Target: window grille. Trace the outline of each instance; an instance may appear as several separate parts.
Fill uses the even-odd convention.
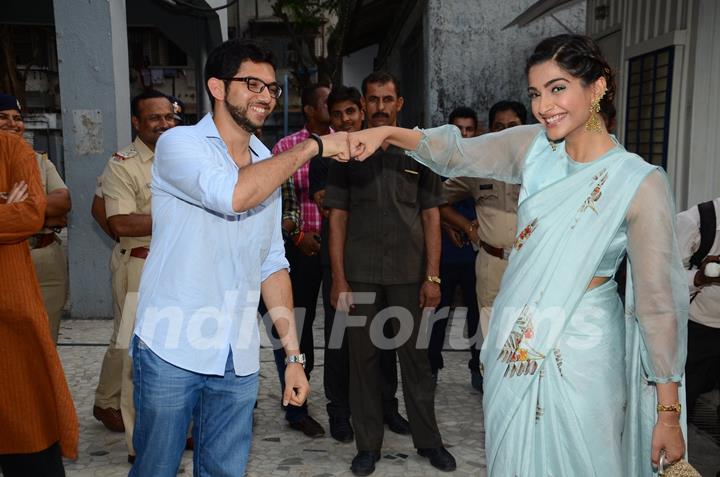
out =
[[[666,168],[668,152],[668,130],[670,115],[670,106],[674,48],[672,46],[629,59],[628,71],[629,77],[625,137],[626,149],[637,154],[650,163]]]

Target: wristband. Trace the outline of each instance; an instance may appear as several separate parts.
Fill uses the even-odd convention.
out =
[[[318,146],[318,154],[314,157],[317,158],[322,158],[323,156],[323,142],[320,136],[314,133],[311,133],[309,138],[315,140]]]
[[[304,232],[302,231],[300,231],[293,239],[294,244],[299,247],[299,243],[303,240],[304,236]]]

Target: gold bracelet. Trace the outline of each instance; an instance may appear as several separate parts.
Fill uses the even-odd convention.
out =
[[[673,425],[667,424],[661,421],[659,422],[665,427],[669,428],[673,428],[677,429],[681,427],[678,423],[678,425]]]
[[[668,405],[658,404],[656,408],[657,412],[676,412],[679,414],[681,413],[681,409],[682,407],[680,403],[674,403],[676,404]]]
[[[439,285],[441,284],[441,280],[439,276],[435,276],[429,275],[426,277],[426,281],[438,284]]]

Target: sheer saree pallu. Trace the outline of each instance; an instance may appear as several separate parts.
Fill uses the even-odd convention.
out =
[[[417,149],[407,153],[441,175],[481,177],[522,184],[518,214],[518,233],[494,308],[481,354],[485,378],[484,406],[488,471],[491,477],[606,476],[644,477],[652,475],[650,438],[655,420],[656,384],[681,380],[685,360],[688,290],[674,231],[674,209],[666,178],[661,171],[617,145],[597,160],[584,164],[573,162],[564,151],[564,144],[550,145],[541,126],[522,126],[463,140],[455,127],[446,126],[425,130]],[[612,277],[626,249],[628,254],[627,307],[624,314]],[[608,281],[588,291],[593,276],[608,276]]]

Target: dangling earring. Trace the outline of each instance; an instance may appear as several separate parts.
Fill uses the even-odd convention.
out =
[[[585,125],[585,130],[594,133],[598,133],[602,131],[599,115],[600,109],[600,101],[604,95],[604,91],[603,94],[599,96],[591,102],[590,109],[590,116]]]

